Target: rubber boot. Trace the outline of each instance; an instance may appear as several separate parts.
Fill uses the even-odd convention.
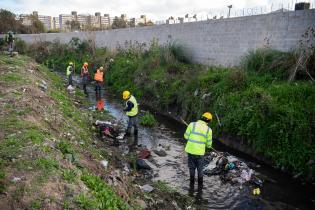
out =
[[[189,193],[188,191],[189,196],[193,197],[194,191],[195,177],[194,176],[190,176]]]
[[[203,177],[198,177],[198,190],[202,190],[203,188]]]
[[[136,146],[140,147],[141,145],[138,144],[138,130],[134,130],[133,136],[134,134],[134,140],[133,144]]]
[[[194,185],[195,181],[195,177],[194,176],[190,176],[190,185]]]
[[[126,137],[130,137],[130,129],[126,129],[124,137],[125,136]]]

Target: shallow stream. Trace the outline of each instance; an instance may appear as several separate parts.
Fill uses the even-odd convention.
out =
[[[252,194],[253,186],[245,184],[241,186],[237,184],[223,183],[219,176],[208,176],[204,175],[204,188],[201,195],[195,191],[193,196],[199,199],[198,209],[238,209],[242,210],[247,209],[301,209],[306,210],[315,209],[315,191],[314,186],[304,185],[284,173],[269,166],[265,165],[242,153],[227,147],[218,142],[214,142],[214,149],[221,151],[228,152],[250,166],[264,182],[261,188],[261,195],[255,196]],[[153,169],[155,175],[153,179],[155,181],[160,180],[164,181],[184,194],[189,194],[189,179],[187,163],[187,156],[184,151],[184,144],[182,136],[185,130],[185,126],[170,118],[155,113],[156,118],[160,126],[153,128],[147,128],[140,125],[138,141],[142,146],[147,148],[151,151],[158,148],[164,148],[167,154],[165,157],[161,157],[152,152],[154,162]],[[122,113],[123,105],[123,101],[110,96],[106,92],[106,90],[102,90],[101,98],[96,99],[96,95],[93,86],[88,86],[88,98],[91,106],[101,105],[111,113],[117,120],[121,120],[126,126],[128,118]],[[122,152],[126,152],[127,148],[121,145]],[[143,106],[139,105],[142,111]]]

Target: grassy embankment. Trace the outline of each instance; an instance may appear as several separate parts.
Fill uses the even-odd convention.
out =
[[[128,175],[123,175],[115,166],[114,155],[110,148],[105,148],[104,144],[97,140],[95,131],[91,125],[96,116],[100,119],[111,119],[106,113],[86,111],[83,107],[82,92],[77,91],[74,97],[65,91],[65,85],[63,80],[44,66],[36,63],[28,57],[22,56],[11,58],[0,54],[0,83],[1,87],[0,94],[1,107],[0,112],[0,202],[0,209],[127,209],[140,208],[139,199],[149,203],[154,209],[156,204],[155,199],[161,196],[158,189],[154,193],[144,195],[139,188],[135,186]],[[109,160],[109,166],[106,170],[99,162],[104,159]],[[39,86],[46,82],[48,87],[46,91],[42,91]],[[174,192],[170,192],[167,197]]]
[[[276,166],[301,175],[310,180],[315,177],[315,149],[314,145],[315,133],[315,87],[309,76],[302,67],[296,74],[292,74],[299,59],[298,51],[285,53],[267,48],[251,52],[244,58],[241,66],[237,68],[209,67],[191,63],[184,49],[179,44],[172,44],[161,46],[154,42],[150,46],[138,45],[131,45],[127,50],[120,49],[113,55],[105,49],[93,49],[90,44],[76,40],[74,46],[73,41],[68,44],[52,43],[43,45],[39,43],[32,47],[36,60],[52,65],[60,65],[64,70],[68,61],[72,59],[88,58],[83,49],[90,49],[91,54],[89,62],[98,65],[109,65],[109,69],[106,73],[106,84],[120,95],[123,90],[129,89],[141,101],[160,111],[169,112],[176,116],[181,116],[188,121],[195,119],[206,110],[214,113],[214,120],[211,126],[214,130],[214,134],[219,137],[224,133],[238,137],[235,141],[244,142],[256,152],[272,160]],[[314,53],[306,60],[305,66],[309,74],[315,77],[315,53],[308,40],[301,40],[300,44],[305,49]],[[110,56],[114,56],[114,62],[108,62]],[[220,127],[215,113],[219,118],[222,124]],[[304,37],[314,36],[313,32]]]

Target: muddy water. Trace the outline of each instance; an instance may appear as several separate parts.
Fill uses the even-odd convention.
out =
[[[223,146],[214,141],[215,148],[221,151],[226,151],[236,156],[241,160],[254,166],[254,170],[259,173],[264,180],[261,196],[252,196],[253,186],[243,185],[241,188],[240,185],[232,185],[228,183],[222,183],[219,176],[204,176],[204,190],[198,192],[196,189],[192,192],[189,188],[189,179],[187,163],[187,155],[183,152],[184,148],[184,143],[181,137],[185,128],[184,126],[173,120],[160,115],[155,115],[159,122],[159,126],[155,128],[150,128],[140,127],[138,140],[141,145],[151,150],[163,148],[167,152],[167,157],[160,157],[153,152],[151,153],[154,161],[152,165],[155,176],[154,181],[161,180],[166,182],[171,186],[177,189],[182,193],[195,197],[198,204],[198,209],[300,209],[315,209],[314,200],[315,202],[315,193],[314,186],[304,186],[280,172],[262,164],[239,152]],[[103,103],[100,103],[100,98],[96,99],[95,95],[94,87],[88,86],[88,99],[92,106],[103,105],[117,120],[121,120],[126,126],[127,120],[122,111],[123,105],[123,101],[114,99],[102,91],[101,99]],[[127,149],[123,144],[122,149],[125,153]]]

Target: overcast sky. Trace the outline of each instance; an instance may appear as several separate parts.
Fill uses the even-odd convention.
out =
[[[196,14],[200,17],[203,16],[203,17],[217,15],[217,16],[226,15],[227,11],[227,5],[233,5],[231,16],[242,13],[242,9],[247,8],[256,8],[256,12],[264,10],[278,9],[282,4],[284,8],[292,7],[297,0],[198,0],[194,2],[191,0],[0,0],[0,8],[6,9],[18,14],[30,13],[35,10],[44,15],[58,16],[60,14],[69,14],[72,10],[82,14],[94,14],[95,12],[108,13],[112,16],[123,14],[127,14],[128,17],[137,17],[142,14],[146,14],[150,18],[154,20],[162,20],[172,16],[176,17],[183,16],[187,13],[191,15]],[[253,11],[245,9],[245,13],[250,13]],[[312,4],[315,0],[310,0]]]

